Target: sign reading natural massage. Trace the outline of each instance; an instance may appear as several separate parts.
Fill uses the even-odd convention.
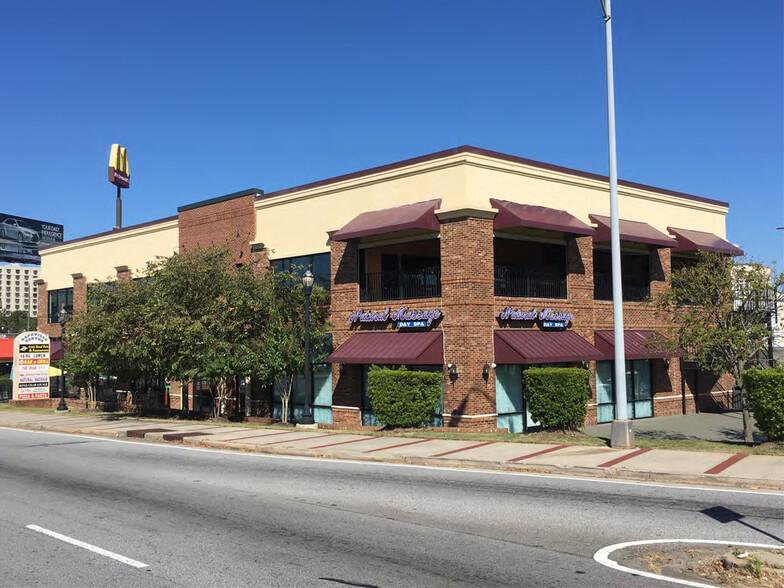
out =
[[[539,310],[535,308],[531,310],[526,310],[516,309],[512,307],[507,307],[497,314],[498,321],[539,321],[543,328],[564,328],[569,327],[575,316],[571,313],[547,309]]]
[[[350,325],[366,323],[385,323],[390,320],[396,322],[397,328],[426,328],[432,326],[433,322],[437,320],[443,316],[443,311],[439,309],[430,310],[410,309],[407,307],[401,307],[393,311],[389,308],[380,311],[362,310],[357,310],[350,316],[349,321]]]
[[[13,400],[49,398],[50,339],[46,334],[39,332],[26,332],[17,336],[14,340],[14,357]]]

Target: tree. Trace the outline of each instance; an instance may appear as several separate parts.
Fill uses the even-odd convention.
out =
[[[289,405],[294,382],[297,375],[304,372],[305,364],[304,342],[305,338],[304,308],[305,298],[300,278],[296,273],[286,272],[269,272],[268,276],[269,296],[267,301],[269,313],[269,322],[265,339],[266,343],[263,362],[263,379],[269,382],[279,381],[282,413],[282,422],[288,422]],[[310,329],[312,357],[310,362],[315,363],[325,360],[325,346],[318,344],[324,341],[328,329],[327,318],[329,311],[329,292],[318,285],[314,285],[310,299]]]
[[[757,263],[737,264],[728,256],[711,252],[699,252],[696,261],[672,272],[669,288],[654,299],[658,314],[669,319],[668,341],[658,340],[655,344],[670,348],[681,347],[703,369],[718,375],[729,373],[741,387],[741,403],[743,414],[744,438],[747,443],[753,443],[751,419],[748,402],[743,386],[742,373],[765,350],[770,338],[770,314],[777,298],[780,298],[784,274],[772,275],[769,269]]]
[[[28,329],[28,327],[35,328],[36,319],[29,317],[26,311],[10,311],[2,309],[0,312],[0,332],[9,334],[20,333]]]

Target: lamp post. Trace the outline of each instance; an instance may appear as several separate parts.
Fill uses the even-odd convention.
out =
[[[57,412],[65,412],[69,410],[65,401],[65,377],[62,362],[65,356],[65,341],[64,334],[65,324],[68,314],[63,305],[58,314],[58,321],[61,327],[61,347],[60,370],[60,374],[58,379],[59,385],[60,401],[56,409]]]
[[[611,259],[614,342],[614,383],[616,412],[611,431],[611,447],[632,447],[634,443],[634,433],[631,420],[628,419],[627,411],[625,353],[623,322],[621,265],[618,204],[614,88],[611,13],[611,0],[601,0],[605,23],[606,45],[607,93],[608,129],[609,172],[611,224]]]
[[[305,382],[306,386],[304,410],[298,424],[309,425],[315,424],[312,412],[312,382],[311,367],[310,344],[310,316],[309,303],[315,276],[308,269],[302,277],[302,282],[305,299]]]

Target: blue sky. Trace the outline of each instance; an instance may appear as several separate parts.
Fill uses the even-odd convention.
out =
[[[599,0],[500,1],[480,2],[451,1],[171,2],[4,2],[0,24],[3,82],[0,97],[0,212],[63,223],[67,239],[107,230],[113,226],[115,190],[105,179],[110,144],[119,142],[129,149],[132,187],[123,192],[125,226],[175,214],[177,206],[251,187],[271,191],[465,144],[606,175],[607,155],[604,27]],[[613,1],[619,177],[625,179],[731,202],[727,236],[759,261],[784,261],[784,188],[784,4],[779,0]]]

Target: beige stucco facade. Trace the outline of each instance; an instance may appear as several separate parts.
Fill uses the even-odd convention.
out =
[[[89,282],[115,280],[118,266],[127,266],[132,274],[138,274],[144,270],[148,261],[172,255],[178,248],[178,221],[174,220],[146,225],[114,233],[106,233],[99,236],[79,240],[41,250],[41,278],[47,282],[49,290],[72,287],[74,273],[85,275]]]
[[[329,251],[329,232],[337,230],[361,213],[438,198],[442,198],[441,211],[464,209],[491,211],[489,199],[494,198],[564,210],[590,225],[589,214],[609,215],[608,181],[496,158],[476,153],[464,152],[447,157],[316,186],[265,197],[256,202],[257,220],[257,242],[264,243],[271,260]],[[669,226],[708,232],[726,238],[725,219],[728,208],[720,204],[685,198],[659,191],[621,185],[619,189],[619,211],[622,219],[646,222],[666,234]]]

